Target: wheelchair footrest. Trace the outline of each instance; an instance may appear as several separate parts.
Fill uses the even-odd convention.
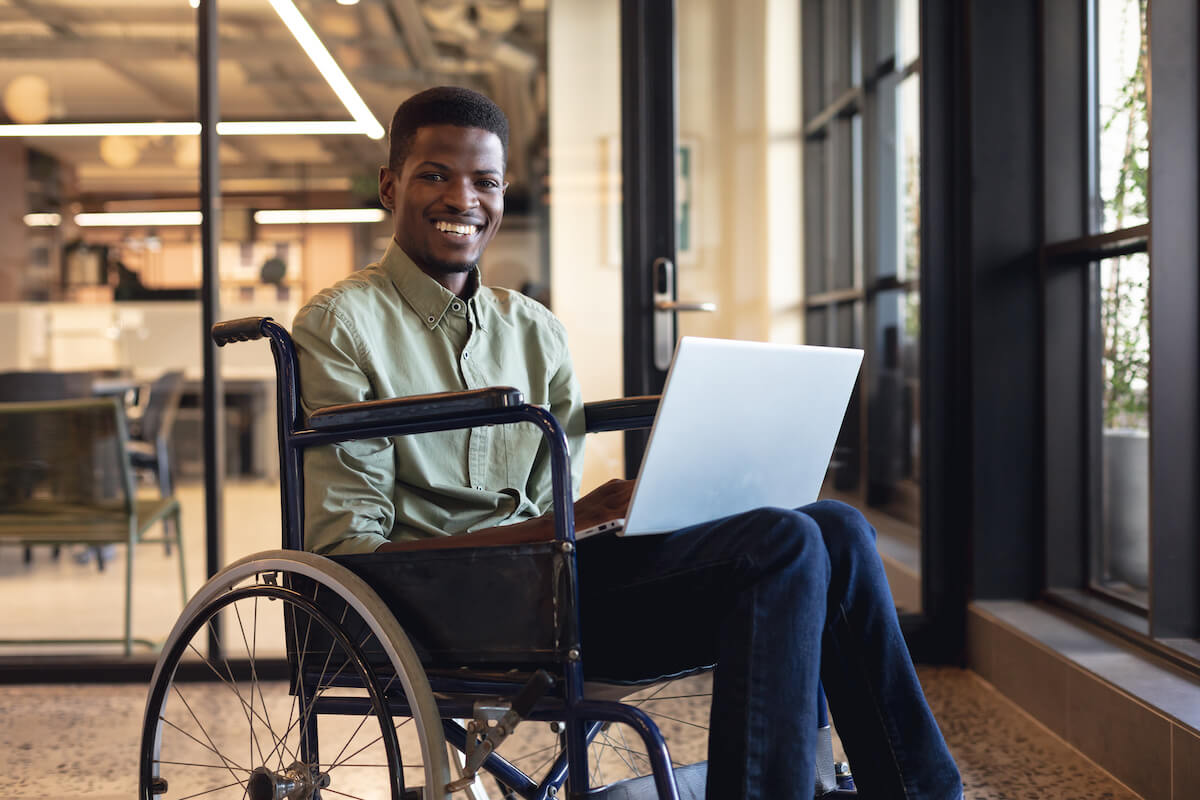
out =
[[[571,794],[572,800],[576,798],[590,800],[601,798],[605,800],[659,800],[653,776],[646,776],[618,782],[582,795]],[[705,800],[705,791],[707,771],[707,761],[674,769],[680,800]]]

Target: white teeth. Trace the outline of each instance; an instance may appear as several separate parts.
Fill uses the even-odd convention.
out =
[[[478,227],[474,225],[458,224],[441,221],[437,221],[434,226],[440,231],[465,236],[470,236],[475,234]]]

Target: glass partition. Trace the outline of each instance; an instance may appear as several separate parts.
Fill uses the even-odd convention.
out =
[[[151,448],[135,469],[137,495],[152,499],[166,492],[179,500],[189,596],[206,578],[201,276],[196,2],[181,0],[102,9],[90,0],[64,0],[51,6],[23,3],[2,15],[0,32],[29,41],[0,58],[0,182],[27,190],[8,192],[0,227],[9,246],[0,257],[0,329],[11,344],[0,353],[0,372],[87,373],[88,394],[115,397],[133,436]],[[511,118],[506,219],[481,265],[488,283],[520,290],[549,304],[545,2],[492,3],[480,12],[419,15],[402,26],[384,3],[350,4],[224,0],[218,1],[221,213],[218,261],[220,319],[267,315],[287,325],[306,298],[380,257],[391,238],[391,225],[377,198],[378,168],[387,161],[386,127],[397,104],[416,91],[444,82],[468,86],[492,96]],[[0,627],[0,639],[120,636],[127,546],[32,545],[0,539],[0,600],[9,611]],[[220,350],[224,414],[223,562],[281,545],[273,361],[266,342],[250,342]],[[135,659],[150,660],[182,609],[176,543],[135,545],[132,582]],[[64,658],[123,655],[119,645],[0,645],[0,657],[35,653]],[[152,446],[160,436],[167,446],[164,465]]]
[[[0,57],[3,115],[0,119],[0,170],[5,174],[5,255],[0,263],[0,324],[6,344],[0,358],[0,401],[73,401],[89,398],[112,402],[123,420],[125,460],[87,461],[93,481],[111,488],[104,502],[122,504],[128,471],[140,516],[139,537],[148,540],[132,547],[102,532],[105,514],[81,515],[78,529],[65,528],[72,507],[60,503],[58,524],[43,520],[37,539],[62,535],[58,543],[27,543],[7,533],[0,541],[0,602],[6,608],[0,638],[20,643],[0,645],[0,658],[33,654],[62,659],[124,656],[123,635],[126,602],[130,607],[134,659],[148,659],[203,578],[202,489],[188,485],[177,458],[194,458],[185,441],[160,460],[156,442],[173,441],[188,428],[175,412],[199,374],[199,299],[196,260],[198,160],[196,67],[166,46],[169,42],[196,43],[195,12],[188,7],[111,10],[79,2],[8,7],[0,28],[11,43],[20,34],[26,45]],[[48,455],[17,493],[5,493],[2,520],[21,507],[54,497],[55,464]],[[179,499],[183,518],[144,523],[163,497]],[[7,456],[20,456],[12,440],[3,442]],[[187,568],[186,584],[181,587],[180,558]],[[80,440],[78,458],[89,459]]]

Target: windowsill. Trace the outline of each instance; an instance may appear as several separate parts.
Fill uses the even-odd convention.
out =
[[[1145,798],[1191,798],[1200,782],[1200,676],[1167,662],[1119,638],[1049,605],[1018,601],[974,601],[968,607],[968,666],[1030,715]]]
[[[1109,634],[1043,605],[1016,601],[979,601],[971,604],[971,608],[990,615],[1057,656],[1124,691],[1156,712],[1200,734],[1200,678],[1184,674],[1183,670],[1172,666]]]
[[[1077,590],[1056,589],[1045,592],[1048,604],[1066,609],[1070,613],[1082,615],[1084,624],[1091,623],[1136,652],[1145,652],[1151,657],[1159,657],[1190,676],[1200,679],[1200,641],[1184,638],[1151,638],[1149,624],[1145,616],[1118,606],[1090,593]]]

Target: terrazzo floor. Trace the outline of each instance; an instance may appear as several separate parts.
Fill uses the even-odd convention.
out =
[[[147,688],[140,685],[38,685],[0,687],[0,749],[7,779],[6,797],[108,800],[124,800],[135,795],[138,741]],[[919,671],[928,697],[964,778],[967,800],[1134,800],[1138,797],[1012,705],[972,672],[949,668],[923,668]],[[703,751],[703,734],[691,726],[689,720],[703,716],[702,699],[681,700],[669,713],[681,721],[663,724],[677,760],[688,761]],[[501,751],[512,757],[539,750],[549,738],[544,725],[528,724]],[[223,685],[195,684],[187,688],[193,704],[221,703],[229,693]],[[354,796],[373,797],[371,789],[354,788]],[[237,728],[239,714],[228,714],[230,728]]]
[[[145,685],[0,685],[0,765],[7,780],[0,797],[123,800],[135,795],[138,741],[146,697]],[[919,670],[927,695],[963,774],[967,800],[1130,800],[1136,796],[1010,703],[973,673],[950,668],[924,668]],[[100,572],[92,565],[78,565],[68,556],[52,562],[45,548],[39,548],[32,568],[22,563],[19,547],[0,547],[0,635],[10,638],[34,635],[115,635],[119,634],[124,565]],[[279,546],[278,486],[266,482],[229,483],[225,492],[225,561]],[[180,602],[176,562],[158,544],[138,547],[135,563],[135,635],[161,641],[179,614]],[[703,757],[705,737],[693,724],[705,718],[706,698],[682,698],[663,710],[676,720],[660,720],[677,761],[689,762]],[[198,486],[186,485],[179,489],[189,573],[188,594],[200,586],[203,563],[203,498]],[[544,725],[525,725],[502,752],[511,757],[535,753],[554,741]],[[229,700],[223,685],[195,684],[187,692],[205,706]],[[606,750],[607,780],[617,777],[623,767],[622,742]],[[232,737],[241,716],[235,708],[227,715]],[[694,687],[675,694],[693,695]],[[368,788],[358,796],[373,796]]]

